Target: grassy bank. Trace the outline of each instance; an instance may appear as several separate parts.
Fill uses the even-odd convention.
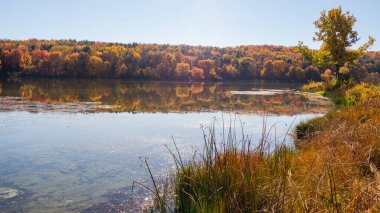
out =
[[[289,191],[289,176],[294,168],[295,158],[295,149],[285,146],[284,141],[272,141],[268,138],[268,134],[264,129],[262,138],[257,146],[253,145],[252,141],[248,137],[244,137],[240,140],[236,139],[235,131],[230,129],[220,144],[216,140],[215,130],[211,127],[206,130],[208,134],[204,136],[205,148],[203,152],[200,156],[201,161],[192,161],[187,164],[178,166],[175,177],[175,190],[176,198],[175,202],[179,212],[229,212],[261,210],[270,210],[274,207],[282,209],[291,209],[285,196],[293,196],[291,191]]]
[[[314,119],[297,126],[296,131],[299,139],[296,142],[299,152],[298,156],[300,168],[307,173],[301,178],[308,183],[305,188],[311,195],[314,194],[325,198],[330,197],[328,201],[323,204],[320,199],[316,199],[313,206],[318,210],[355,211],[365,211],[370,210],[374,212],[379,211],[380,187],[380,131],[380,88],[367,84],[359,84],[349,89],[343,90],[343,95],[337,99],[341,105],[336,110],[329,113],[322,118]]]
[[[374,212],[380,212],[380,88],[366,84],[360,84],[353,87],[330,92],[341,100],[344,105],[320,118],[314,119],[297,126],[294,131],[297,138],[295,147],[286,145],[282,139],[273,141],[268,138],[268,132],[265,126],[259,143],[253,142],[247,137],[237,140],[236,131],[230,128],[220,141],[217,139],[213,126],[205,129],[204,140],[205,144],[203,153],[199,155],[199,159],[188,162],[183,162],[179,152],[173,153],[177,167],[173,180],[175,208],[177,212],[322,212],[359,212],[363,211]],[[169,208],[162,208],[166,204],[161,201],[161,211]]]

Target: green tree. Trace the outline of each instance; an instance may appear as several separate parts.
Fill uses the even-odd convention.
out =
[[[349,48],[359,40],[357,31],[353,30],[354,25],[356,21],[356,18],[348,12],[343,12],[341,7],[331,9],[327,14],[325,10],[321,12],[321,17],[313,23],[317,30],[313,39],[315,41],[321,41],[322,43],[320,50],[311,50],[301,42],[299,44],[297,50],[302,53],[307,61],[311,61],[316,66],[322,68],[332,68],[337,75],[340,68],[346,65],[355,63],[373,44],[375,40],[370,36],[368,41],[356,50]]]

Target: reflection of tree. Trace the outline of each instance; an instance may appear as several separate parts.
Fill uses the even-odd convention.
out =
[[[192,93],[193,94],[198,94],[203,92],[203,87],[204,83],[202,82],[196,82],[192,84],[191,85],[190,89]]]
[[[187,87],[176,87],[176,96],[180,98],[185,98],[189,96],[189,88]]]
[[[63,80],[27,80],[21,83],[3,83],[2,96],[19,96],[25,99],[49,103],[74,102],[101,102],[108,105],[118,105],[117,111],[156,112],[185,112],[209,110],[220,110],[250,112],[261,112],[265,111],[269,113],[282,114],[293,114],[313,112],[321,112],[326,110],[327,106],[322,104],[317,100],[299,93],[290,92],[264,96],[254,95],[234,95],[230,91],[243,91],[252,90],[252,88],[270,88],[274,89],[277,85],[258,85],[230,84],[232,85],[221,84],[193,83],[195,84],[152,82],[132,82],[110,81]],[[280,88],[284,86],[279,85]]]

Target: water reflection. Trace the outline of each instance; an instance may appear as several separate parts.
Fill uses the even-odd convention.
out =
[[[272,114],[267,118],[267,126],[277,124],[274,136],[285,136],[290,123],[318,116],[329,108],[328,102],[315,96],[297,92],[298,85],[247,83],[216,84],[212,83],[189,84],[184,83],[102,81],[77,80],[27,80],[19,82],[0,82],[0,188],[9,192],[17,190],[21,194],[11,198],[0,200],[0,212],[67,212],[94,211],[102,212],[103,206],[115,206],[108,193],[122,200],[127,196],[121,189],[129,188],[133,180],[139,180],[148,177],[144,169],[140,167],[139,156],[148,156],[155,174],[167,174],[166,169],[173,167],[170,155],[162,144],[171,144],[173,135],[184,156],[190,156],[195,147],[202,148],[203,144],[200,125],[207,126],[214,119],[216,131],[221,133],[223,129],[222,115],[227,120],[231,117],[239,116],[244,125],[245,132],[251,136],[253,143],[260,140],[263,116],[257,114],[265,111]],[[64,113],[95,111],[104,111],[97,113]],[[99,106],[119,106],[109,108]],[[286,141],[292,141],[289,136]],[[121,113],[108,113],[116,111]]]
[[[305,113],[314,113],[325,112],[329,107],[329,102],[312,94],[295,92],[299,85],[293,85],[277,83],[223,83],[191,83],[142,82],[102,81],[78,80],[26,80],[21,82],[7,82],[3,84],[0,95],[4,97],[20,97],[24,100],[36,101],[36,102],[53,104],[68,103],[86,103],[90,102],[112,107],[95,107],[95,111],[138,112],[188,112],[211,111],[236,111],[248,113],[262,113],[290,115]],[[3,100],[3,105],[7,105],[7,110],[11,104]]]

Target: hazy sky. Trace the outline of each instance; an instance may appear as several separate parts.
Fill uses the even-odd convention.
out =
[[[319,44],[313,43],[312,39],[315,29],[313,23],[320,15],[320,11],[341,5],[343,9],[351,11],[356,17],[358,21],[355,27],[362,39],[359,44],[367,40],[368,35],[372,35],[377,41],[371,50],[380,50],[380,12],[380,0],[0,0],[0,38],[19,39],[37,38],[42,39],[69,39],[117,42],[161,43],[224,46],[231,46],[253,44],[262,44],[295,45],[301,40],[315,49]]]

